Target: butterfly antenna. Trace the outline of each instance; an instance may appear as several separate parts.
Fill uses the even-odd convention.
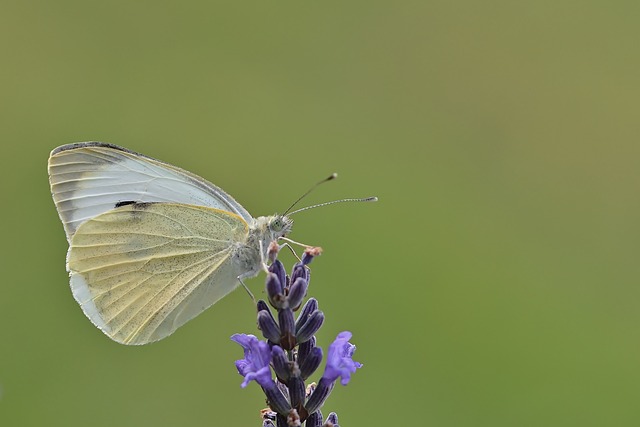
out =
[[[320,181],[315,184],[310,188],[294,202],[292,204],[282,215],[287,215],[291,209],[295,207],[301,200],[309,194],[317,187],[321,184],[336,179],[338,175],[334,172],[328,177]]]
[[[331,201],[309,206],[294,211],[287,214],[290,216],[299,212],[315,208],[329,205],[338,203],[349,202],[374,202],[378,201],[378,197],[367,197],[365,198],[349,198]]]

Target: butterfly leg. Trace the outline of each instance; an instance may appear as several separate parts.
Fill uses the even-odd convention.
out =
[[[263,270],[267,273],[269,272],[267,262],[266,264],[265,255],[266,251],[264,249],[264,242],[263,240],[259,240],[261,264]]]
[[[258,304],[257,303],[255,296],[253,294],[242,280],[241,276],[237,276],[237,279],[253,301],[254,305]]]
[[[286,248],[290,250],[290,251],[293,255],[298,261],[299,262],[301,262],[301,258],[299,256],[295,251],[292,246],[288,243],[283,243],[285,244],[280,245],[280,248],[286,247]]]

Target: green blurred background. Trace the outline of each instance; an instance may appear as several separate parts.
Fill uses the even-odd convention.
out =
[[[281,211],[312,183],[336,170],[342,178],[317,190],[305,204],[343,197],[378,195],[380,203],[323,208],[297,215],[293,239],[323,246],[326,253],[316,262],[310,294],[317,297],[328,318],[317,340],[325,347],[341,329],[353,331],[357,360],[365,364],[347,387],[336,387],[323,412],[338,411],[342,426],[637,426],[640,391],[639,188],[640,4],[626,1],[485,1],[245,1],[241,2],[63,1],[2,2],[0,6],[0,111],[2,211],[2,284],[0,288],[0,426],[258,426],[263,397],[255,383],[243,390],[233,364],[242,351],[228,339],[235,332],[256,333],[253,309],[244,291],[237,291],[162,342],[132,349],[112,342],[90,324],[72,298],[64,265],[67,243],[49,192],[45,162],[51,149],[69,142],[99,140],[121,145],[193,171],[227,190],[256,216]],[[248,283],[260,295],[264,276]]]

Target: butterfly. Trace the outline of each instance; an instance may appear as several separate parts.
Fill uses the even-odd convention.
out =
[[[220,188],[200,177],[185,170],[118,146],[99,142],[84,142],[60,146],[52,151],[48,163],[51,192],[69,244],[67,264],[73,296],[91,322],[109,337],[122,344],[139,345],[163,339],[236,288],[242,279],[256,276],[264,267],[269,243],[284,237],[291,231],[293,221],[286,215],[252,217],[238,202]]]

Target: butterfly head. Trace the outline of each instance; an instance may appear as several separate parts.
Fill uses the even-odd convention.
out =
[[[293,224],[293,220],[286,216],[277,214],[269,218],[267,225],[268,229],[273,237],[272,240],[276,240],[281,237],[285,236],[290,233]]]
[[[250,240],[268,242],[275,241],[289,234],[292,228],[293,220],[286,216],[277,214],[272,216],[262,216],[254,219],[254,222],[250,232]]]

